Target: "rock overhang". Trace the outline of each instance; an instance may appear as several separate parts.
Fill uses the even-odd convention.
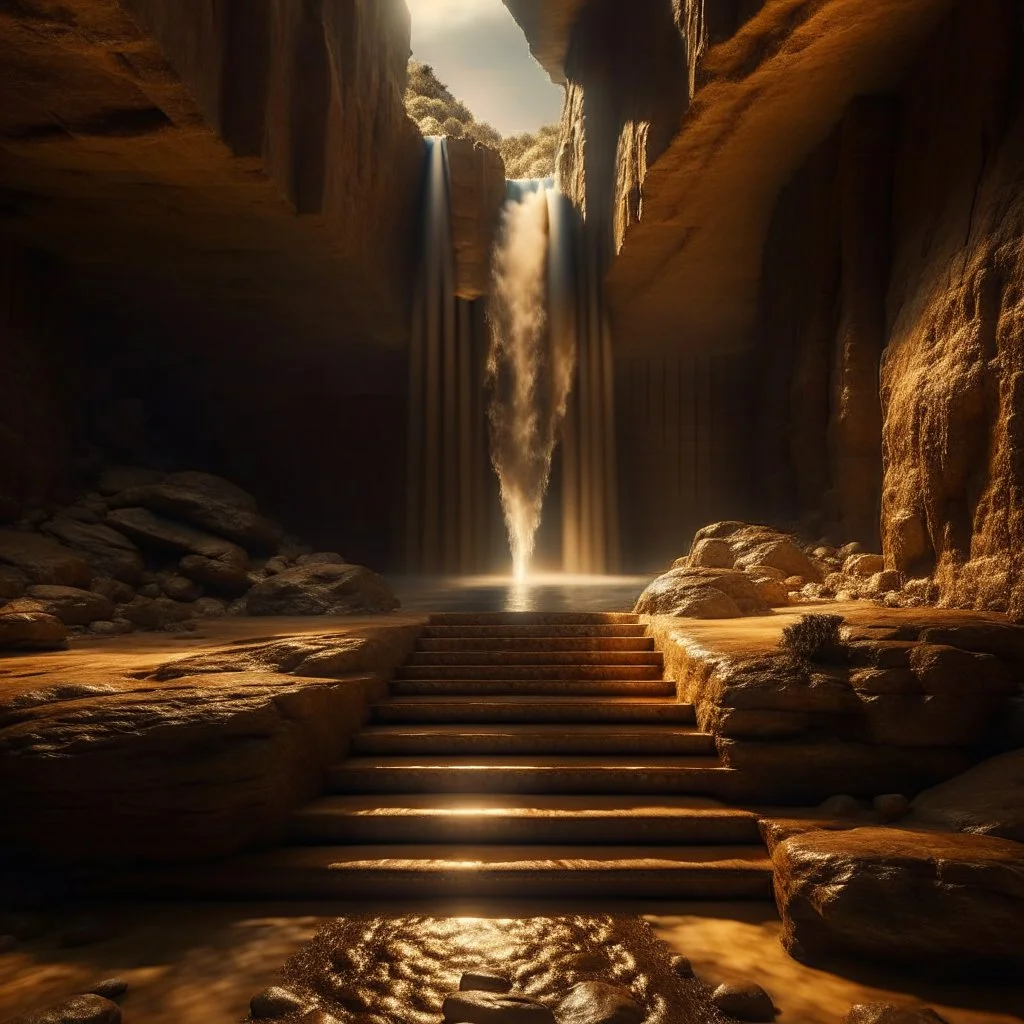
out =
[[[556,84],[566,84],[565,63],[575,25],[590,0],[502,0],[525,33],[533,55]]]

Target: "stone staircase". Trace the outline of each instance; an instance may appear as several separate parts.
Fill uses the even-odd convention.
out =
[[[216,895],[247,898],[600,897],[699,899],[770,899],[770,865],[754,815],[713,800],[729,772],[720,765],[712,737],[697,731],[692,707],[677,702],[675,683],[663,679],[663,661],[636,616],[627,614],[491,615],[445,614],[432,617],[414,653],[392,681],[390,699],[373,707],[371,723],[353,738],[352,756],[328,772],[328,793],[296,814],[289,847],[235,859],[222,869],[204,869],[201,887]]]

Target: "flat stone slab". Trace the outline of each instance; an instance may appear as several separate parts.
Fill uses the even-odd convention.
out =
[[[726,1024],[727,1019],[712,1003],[710,990],[697,979],[681,977],[673,968],[671,951],[642,919],[604,915],[510,919],[358,916],[340,919],[327,925],[285,965],[278,983],[303,1000],[303,1004],[336,1018],[361,1024],[438,1024],[466,972],[499,976],[509,981],[515,993],[554,1013],[575,986],[596,981],[615,988],[624,1004],[631,996],[650,1024]],[[460,995],[502,1001],[508,996],[464,992]]]

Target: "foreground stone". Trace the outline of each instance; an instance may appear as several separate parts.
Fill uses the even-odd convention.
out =
[[[640,597],[635,607],[637,614],[666,615],[707,619],[720,619],[769,614],[769,604],[761,597],[753,580],[742,572],[732,570],[681,566],[663,575],[650,584]]]
[[[811,962],[840,952],[925,967],[937,972],[967,974],[973,971],[1010,972],[1024,970],[1024,845],[988,837],[871,827],[839,832],[813,831],[787,838],[773,849],[776,897],[783,922],[783,944],[792,955]]]
[[[248,593],[247,606],[250,616],[284,616],[378,614],[395,610],[399,603],[385,579],[363,566],[318,563],[284,571],[257,584]]]
[[[764,989],[755,984],[726,983],[717,987],[712,996],[715,1005],[724,1013],[738,1020],[758,1024],[767,1024],[774,1021],[776,1012],[772,999]]]
[[[95,994],[87,994],[74,996],[45,1010],[17,1017],[7,1024],[122,1024],[122,1009],[115,1003]]]
[[[63,648],[66,644],[67,628],[63,622],[55,616],[48,613],[40,606],[33,606],[27,607],[15,607],[10,604],[0,608],[0,649],[29,650],[54,650]]]
[[[87,625],[91,622],[99,620],[109,620],[113,617],[114,605],[109,599],[100,594],[71,587],[39,585],[28,588],[28,597],[41,603],[49,614],[58,618],[66,625]]]
[[[558,1024],[639,1024],[645,1017],[644,1011],[627,988],[597,981],[587,981],[574,986],[559,1004],[556,1013]]]

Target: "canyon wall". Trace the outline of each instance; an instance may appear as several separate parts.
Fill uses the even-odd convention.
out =
[[[44,320],[62,307],[68,329],[24,354],[26,310],[19,307],[17,330],[0,327],[0,366],[14,364],[23,397],[3,403],[0,421],[37,442],[61,432],[61,454],[28,480],[25,467],[3,465],[0,486],[25,506],[47,499],[70,458],[96,444],[113,460],[150,461],[165,469],[206,469],[239,481],[292,530],[322,548],[382,567],[399,562],[403,502],[408,339],[423,143],[402,105],[411,25],[404,0],[231,0],[68,0],[60,5],[0,4],[0,64],[5,68],[5,102],[0,108],[0,215],[15,249],[43,254],[31,288],[14,285],[19,304],[35,301]],[[62,377],[76,384],[63,395]]]

